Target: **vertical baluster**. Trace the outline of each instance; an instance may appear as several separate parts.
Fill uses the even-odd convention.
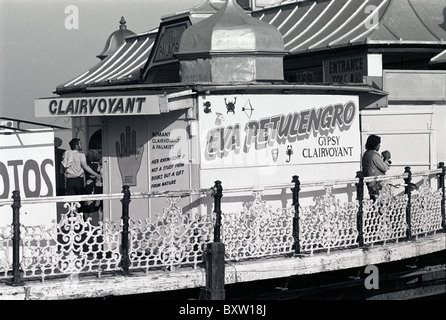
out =
[[[354,185],[356,185],[357,193],[357,199],[359,207],[358,209],[357,218],[358,241],[358,245],[361,247],[364,246],[363,221],[363,210],[364,188],[364,177],[362,172],[361,171],[357,171],[356,178],[358,178],[359,182]]]
[[[410,169],[412,169],[409,167],[405,167],[405,172],[403,173],[407,174],[407,178],[404,178],[405,184],[406,184],[405,189],[405,194],[407,194],[408,200],[407,199],[406,216],[407,230],[406,234],[407,236],[407,240],[408,240],[412,239],[412,235],[411,216],[411,194],[412,190],[411,186],[412,174]]]
[[[442,169],[442,171],[439,175],[439,187],[442,191],[441,207],[442,227],[444,232],[446,232],[446,222],[445,203],[445,184],[446,168],[444,162],[440,162],[438,166],[439,169]]]
[[[294,250],[295,254],[300,254],[301,249],[300,247],[299,226],[299,199],[300,185],[299,176],[296,175],[292,177],[292,183],[296,184],[295,185],[291,190],[293,194],[293,202],[292,204],[294,208],[293,229],[294,246]]]
[[[19,286],[23,285],[22,277],[20,267],[20,217],[21,199],[19,191],[13,191],[13,197],[12,195],[13,203],[11,206],[13,210],[13,239],[12,243],[13,247],[13,277],[11,281],[7,282],[10,285],[15,286]]]
[[[122,220],[123,224],[122,235],[121,245],[122,251],[121,266],[124,275],[129,275],[130,260],[129,255],[129,203],[131,203],[129,186],[123,186],[123,198],[121,199],[122,207]]]

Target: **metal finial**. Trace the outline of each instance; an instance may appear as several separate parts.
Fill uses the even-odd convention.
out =
[[[124,17],[125,16],[122,16],[120,22],[120,29],[126,29],[126,21]]]

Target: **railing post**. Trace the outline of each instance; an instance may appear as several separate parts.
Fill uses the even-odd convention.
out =
[[[407,201],[406,214],[407,232],[406,230],[407,240],[408,240],[412,239],[412,235],[411,216],[411,193],[412,191],[411,186],[412,174],[410,169],[412,168],[408,167],[405,167],[405,169],[404,173],[407,174],[407,178],[404,178],[405,184],[405,194],[407,194],[408,199]]]
[[[358,178],[359,182],[354,185],[356,185],[357,193],[357,199],[359,206],[357,216],[357,221],[358,239],[358,243],[359,247],[365,246],[364,245],[363,224],[363,210],[364,188],[364,177],[362,171],[357,171],[356,178]]]
[[[223,195],[223,189],[220,181],[215,181],[215,182],[213,198],[214,196],[214,213],[216,213],[216,222],[214,228],[214,242],[220,242],[221,240],[221,218],[222,220],[221,213],[221,199]]]
[[[11,281],[6,283],[13,286],[19,286],[23,285],[22,277],[20,267],[20,214],[21,202],[20,191],[13,191],[12,199],[14,200],[11,206],[13,210],[13,242],[12,240],[13,248],[13,274],[12,272],[13,277]]]
[[[120,200],[122,204],[122,221],[123,225],[121,245],[122,251],[121,266],[124,275],[129,275],[130,260],[129,255],[129,203],[131,203],[129,186],[123,186],[123,198]]]
[[[225,300],[225,244],[221,242],[221,228],[222,224],[221,222],[222,218],[221,205],[221,199],[223,195],[223,189],[220,181],[215,181],[215,185],[213,188],[214,194],[212,195],[214,198],[214,213],[216,213],[216,222],[214,228],[214,242],[207,244],[204,254],[204,259],[206,271],[206,287],[204,290],[204,300]]]
[[[292,177],[292,182],[295,186],[291,190],[293,194],[293,202],[292,204],[294,208],[293,228],[294,248],[294,253],[296,254],[300,254],[300,247],[299,226],[299,199],[300,185],[299,176],[296,175]]]
[[[444,162],[440,162],[438,166],[439,169],[442,169],[442,171],[439,175],[439,187],[442,191],[441,208],[442,223],[443,231],[446,232],[446,222],[445,203],[445,183],[446,169],[445,164]]]

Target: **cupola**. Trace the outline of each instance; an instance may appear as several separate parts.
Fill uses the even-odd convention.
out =
[[[113,32],[108,38],[106,42],[105,46],[103,50],[97,57],[102,60],[106,58],[118,50],[121,45],[125,43],[125,38],[136,34],[132,31],[127,29],[126,22],[126,20],[122,17],[121,17],[119,29]]]
[[[284,49],[284,44],[282,36],[278,29],[267,23],[254,18],[240,7],[236,0],[226,0],[225,4],[212,16],[193,25],[185,30],[181,39],[177,56],[180,61],[181,82],[202,82],[225,83],[266,81],[283,81],[283,58],[287,53]]]

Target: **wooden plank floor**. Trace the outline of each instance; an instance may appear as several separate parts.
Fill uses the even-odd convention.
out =
[[[446,234],[441,233],[416,240],[393,243],[371,247],[338,250],[327,253],[315,253],[311,255],[305,255],[257,259],[239,262],[227,262],[225,270],[225,284],[231,284],[279,278],[295,275],[301,275],[340,270],[401,260],[441,251],[446,249]],[[71,279],[69,278],[49,279],[44,282],[25,280],[24,286],[10,286],[1,281],[0,286],[0,300],[61,300],[94,298],[140,294],[204,287],[206,283],[204,268],[181,268],[175,271],[153,270],[148,273],[138,272],[131,272],[131,276],[124,276],[120,274],[110,275],[104,275],[100,278],[93,276],[75,276]]]

